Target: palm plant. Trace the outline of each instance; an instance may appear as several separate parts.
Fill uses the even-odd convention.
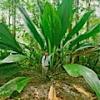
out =
[[[51,4],[47,2],[45,4],[43,8],[43,11],[40,16],[41,20],[40,25],[40,29],[34,24],[28,15],[26,11],[21,5],[19,6],[18,7],[20,11],[23,16],[23,18],[33,37],[33,39],[35,39],[41,48],[41,50],[43,50],[47,49],[49,53],[54,53],[59,49],[61,50],[67,46],[70,51],[77,47],[77,43],[80,43],[79,47],[76,48],[78,48],[85,42],[83,41],[91,37],[100,32],[100,24],[94,26],[89,30],[86,32],[81,34],[76,37],[75,36],[83,27],[93,12],[94,11],[87,11],[79,20],[75,26],[72,26],[71,30],[69,31],[70,28],[73,23],[73,18],[75,11],[75,10],[73,7],[73,1],[75,0],[62,0],[61,4],[57,7],[56,7]],[[19,55],[15,56],[12,56],[17,59],[14,59],[14,62],[11,56],[9,58],[9,63],[15,62],[19,61],[18,56],[24,58],[25,56],[21,47],[19,44],[11,34],[5,24],[0,24],[0,48],[10,50],[16,51]],[[100,85],[96,85],[95,84],[100,84],[99,80],[97,79],[99,78],[95,77],[94,78],[89,80],[89,77],[86,78],[86,79],[89,84],[90,82],[90,80],[92,80],[91,82],[96,86],[91,85],[92,89],[97,93],[97,97],[98,95],[100,96],[99,92],[97,91],[97,87],[100,86]],[[76,72],[81,73],[80,70],[80,69],[86,71],[87,73],[78,74],[83,76],[88,73],[95,73],[85,68],[79,66],[79,68],[75,67],[74,69],[79,71]],[[5,60],[1,61],[1,63],[7,63],[8,59],[7,57]],[[70,67],[69,67],[65,69],[72,71],[72,73],[74,73],[72,68]],[[95,78],[98,82],[95,83]],[[93,88],[96,87],[96,89]],[[79,65],[74,65],[77,66]],[[95,74],[93,75],[96,76]],[[71,64],[70,66],[72,66]]]
[[[36,27],[36,25],[32,22],[27,13],[25,9],[21,6],[19,6],[19,9],[23,16],[23,18],[26,24],[31,32],[33,37],[36,39],[39,44],[41,48],[41,49],[45,49],[45,48],[50,52],[48,53],[52,53],[55,49],[59,48],[59,46],[63,45],[63,47],[65,46],[70,42],[69,48],[71,48],[72,49],[77,43],[82,41],[100,32],[100,24],[97,25],[92,27],[90,30],[84,33],[83,33],[76,37],[74,37],[76,33],[77,34],[80,31],[91,15],[93,11],[88,11],[82,16],[75,26],[74,25],[70,32],[68,30],[70,29],[70,25],[74,22],[72,22],[74,14],[73,5],[73,0],[67,1],[69,0],[62,0],[62,2],[58,8],[57,6],[57,8],[53,6],[49,3],[47,3],[45,4],[43,12],[40,17],[41,18],[40,27],[41,25],[41,30]]]
[[[35,39],[37,40],[39,44],[42,49],[46,48],[47,49],[49,53],[55,52],[59,46],[61,50],[62,49],[61,47],[63,47],[63,48],[67,45],[69,46],[67,47],[71,50],[78,44],[76,43],[81,43],[78,48],[79,48],[82,43],[82,41],[87,39],[92,36],[100,32],[100,24],[97,25],[93,27],[88,31],[82,34],[81,34],[74,38],[75,35],[80,31],[91,15],[93,11],[87,11],[77,23],[71,30],[72,31],[67,31],[69,30],[72,23],[72,19],[74,14],[73,7],[73,0],[62,0],[62,2],[59,7],[55,8],[55,7],[48,3],[45,4],[43,12],[41,16],[41,24],[40,22],[41,30],[43,32],[38,32],[38,30],[34,24],[29,17],[27,13],[24,8],[20,6],[19,9],[21,12],[24,18],[26,24],[30,30]],[[87,68],[77,64],[78,65],[73,65],[71,64],[67,66],[67,65],[64,66],[65,70],[70,74],[68,75],[76,76],[80,76],[82,75],[90,86],[96,93],[99,99],[100,95],[99,88],[97,87],[100,87],[100,82],[98,78],[95,73],[91,70]],[[90,78],[93,73],[94,77],[94,81],[92,78]],[[68,43],[69,42],[71,43]],[[74,69],[73,67],[74,66]]]
[[[62,0],[62,3],[57,7],[47,2],[45,4],[43,7],[39,6],[39,7],[43,9],[41,14],[40,17],[41,21],[40,24],[40,28],[42,29],[38,29],[36,25],[32,22],[27,13],[25,9],[21,6],[19,6],[19,9],[23,16],[23,18],[25,22],[32,34],[32,35],[36,40],[40,46],[42,50],[47,49],[50,54],[53,53],[59,49],[62,51],[63,48],[67,46],[70,51],[77,47],[78,49],[84,42],[84,40],[88,39],[88,38],[93,36],[100,32],[100,24],[97,25],[92,27],[91,29],[84,33],[82,33],[79,35],[75,37],[75,35],[77,35],[83,27],[93,12],[94,11],[87,11],[79,20],[76,25],[71,27],[71,26],[73,23],[73,17],[76,10],[73,7],[73,1],[75,0],[69,0],[71,1],[66,0]],[[77,44],[81,44],[77,46]]]

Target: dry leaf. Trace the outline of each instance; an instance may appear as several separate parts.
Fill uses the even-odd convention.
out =
[[[56,96],[56,91],[54,87],[52,86],[51,85],[48,96],[48,100],[58,100],[58,98]]]
[[[82,86],[74,85],[72,86],[79,92],[83,94],[88,97],[91,97],[91,93],[87,92]]]
[[[39,100],[39,92],[35,89],[33,96],[35,97],[35,99]]]

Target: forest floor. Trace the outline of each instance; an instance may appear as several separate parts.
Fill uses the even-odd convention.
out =
[[[57,74],[53,76],[53,79],[49,80],[50,79],[45,79],[41,77],[41,74],[37,73],[30,72],[26,71],[26,73],[24,70],[24,75],[27,76],[29,76],[31,79],[29,83],[22,92],[22,93],[17,95],[17,97],[13,97],[10,99],[7,100],[97,100],[95,95],[88,85],[82,77],[76,78],[74,78],[66,74],[65,72]],[[54,98],[54,99],[51,98],[55,97]]]

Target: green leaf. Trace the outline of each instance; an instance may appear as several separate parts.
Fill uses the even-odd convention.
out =
[[[73,35],[77,34],[80,30],[81,28],[82,30],[82,28],[89,18],[93,11],[89,11],[88,13],[87,11],[77,23],[72,30],[71,33],[68,34],[64,42],[64,46],[65,44],[65,43],[73,37]]]
[[[62,0],[62,4],[58,7],[58,12],[61,20],[62,28],[62,38],[64,36],[67,31],[67,30],[69,27],[72,21],[73,13],[73,1],[75,0]]]
[[[67,73],[72,76],[75,77],[83,76],[86,81],[92,89],[93,90],[94,90],[98,98],[98,100],[100,99],[100,81],[97,76],[95,72],[92,70],[84,66],[77,64],[67,64],[69,65],[64,65],[64,68]]]
[[[10,97],[11,94],[15,91],[17,91],[19,93],[22,91],[29,81],[29,78],[23,77],[18,77],[16,78],[15,78],[6,83],[2,86],[0,88],[0,97],[4,97],[5,98]]]
[[[75,51],[77,49],[82,48],[83,46],[83,49],[86,45],[86,47],[90,46],[90,47],[94,45],[91,43],[89,43],[85,41],[86,42],[81,43],[77,46],[74,46],[76,47],[72,50]]]
[[[14,54],[16,55],[10,55],[2,60],[1,59],[0,64],[7,63],[13,63],[21,61],[25,59],[26,57],[26,56],[18,54]]]
[[[18,7],[20,11],[23,16],[24,20],[32,35],[36,40],[38,42],[42,49],[44,49],[44,45],[45,43],[42,35],[39,31],[36,26],[31,20],[28,15],[25,9],[21,6]]]
[[[10,32],[6,25],[4,23],[0,23],[0,48],[4,49],[13,50],[17,52],[22,53],[22,50],[18,43]]]
[[[19,66],[16,65],[18,64],[4,64],[0,65],[0,79],[10,78],[11,77],[16,74],[20,71],[21,71],[21,67]]]
[[[43,13],[44,7],[44,3],[46,2],[38,0],[37,1],[37,3],[41,14]]]
[[[75,37],[77,38],[72,41],[71,42],[70,46],[69,47],[70,49],[75,45],[80,42],[91,37],[92,36],[93,36],[100,32],[100,24],[97,25],[87,32],[78,36],[79,37]]]
[[[51,49],[53,49],[55,45],[56,47],[60,44],[61,38],[61,24],[60,19],[56,10],[51,4],[47,3],[46,2],[45,7],[43,13],[41,17],[41,25],[43,32],[45,38],[48,43],[47,42],[47,46],[50,42]]]

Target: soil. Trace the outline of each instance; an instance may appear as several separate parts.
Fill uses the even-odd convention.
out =
[[[21,94],[18,94],[17,97],[13,97],[7,100],[49,100],[48,97],[48,95],[50,91],[50,86],[51,88],[52,84],[56,92],[56,96],[58,99],[56,100],[97,100],[95,95],[88,85],[82,77],[76,78],[74,78],[70,76],[65,73],[64,72],[53,76],[53,79],[51,75],[51,78],[46,78],[41,76],[41,74],[35,74],[26,72],[25,75],[26,75],[30,77],[31,77],[31,81],[29,83],[24,89]],[[55,100],[54,98],[53,100]]]

